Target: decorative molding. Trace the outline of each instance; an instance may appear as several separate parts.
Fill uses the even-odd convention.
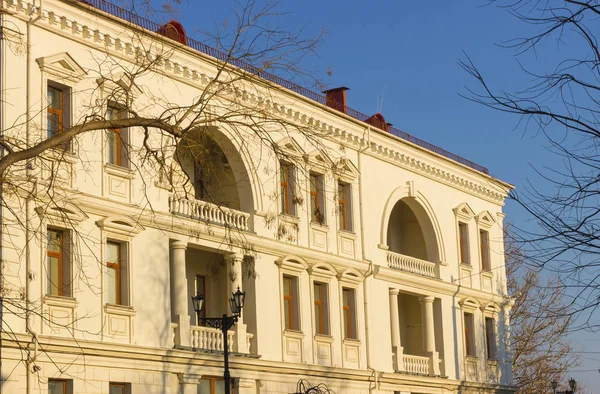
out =
[[[319,262],[310,266],[308,269],[308,272],[312,277],[328,280],[337,275],[338,272],[331,264],[323,262]]]
[[[37,62],[42,72],[48,74],[57,79],[57,82],[66,81],[75,84],[83,79],[87,73],[67,52],[63,52],[57,54],[36,59]]]
[[[109,217],[96,221],[96,225],[101,229],[109,232],[114,234],[123,235],[129,237],[135,236],[145,229],[141,225],[131,218],[126,216],[118,215]]]
[[[309,268],[309,264],[301,257],[292,255],[289,255],[278,259],[274,262],[280,267],[297,273],[301,273]]]
[[[487,211],[483,211],[475,217],[476,223],[477,223],[479,227],[487,228],[488,229],[492,227],[495,222],[496,224],[496,220],[494,217],[491,213]]]
[[[234,87],[229,92],[230,98],[243,101],[248,105],[260,105],[266,110],[292,120],[323,135],[360,148],[368,147],[371,153],[385,158],[400,166],[425,175],[501,205],[512,186],[486,175],[482,175],[488,183],[497,182],[495,189],[469,179],[426,162],[400,151],[401,148],[392,148],[363,138],[361,128],[356,135],[315,118],[313,114],[309,115],[273,101],[271,96],[262,96],[250,91]],[[138,46],[129,42],[125,42],[108,33],[100,31],[96,26],[92,27],[71,19],[64,15],[59,15],[53,10],[41,10],[41,20],[63,36],[72,36],[73,40],[84,42],[101,50],[132,61],[138,56],[156,57],[142,46]],[[169,77],[197,87],[206,86],[212,79],[201,71],[175,61],[171,59],[159,61],[155,68]],[[26,12],[32,7],[24,1],[1,1],[9,12],[14,12],[22,18],[27,18]],[[400,144],[404,147],[413,147],[413,143],[393,139],[389,143]],[[443,156],[439,159],[459,166],[463,165]],[[148,38],[152,40],[166,39],[148,32]],[[175,50],[184,51],[183,47],[174,44]],[[188,54],[202,55],[187,49]],[[424,150],[434,156],[435,152]],[[91,13],[96,9],[90,8]],[[318,107],[316,101],[313,106]],[[479,174],[476,170],[469,170]],[[414,146],[415,150],[421,148]]]
[[[453,211],[458,219],[461,220],[466,221],[470,221],[475,215],[474,211],[473,211],[469,205],[465,202],[466,203],[462,203],[455,208],[454,207]]]
[[[357,285],[363,282],[365,278],[363,274],[359,271],[355,269],[351,268],[347,268],[337,274],[337,277],[340,282],[350,283],[356,285]]]
[[[56,202],[49,202],[44,206],[39,206],[34,208],[35,212],[41,217],[56,221],[71,223],[78,223],[88,218],[88,215],[83,210],[73,203],[68,201],[58,201]]]

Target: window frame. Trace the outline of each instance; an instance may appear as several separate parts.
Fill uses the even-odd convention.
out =
[[[282,275],[283,303],[283,311],[285,315],[285,307],[288,303],[288,314],[289,328],[286,324],[286,315],[283,316],[284,330],[301,331],[300,319],[299,296],[299,277],[285,273]],[[286,294],[286,281],[289,281],[290,294]]]
[[[106,302],[109,304],[124,306],[122,302],[122,285],[123,277],[122,279],[123,250],[124,242],[116,241],[111,239],[107,239],[106,243],[107,251],[108,256],[108,249],[109,245],[115,245],[117,249],[118,262],[109,262],[107,257],[105,263],[107,268],[113,269],[116,271],[115,276],[115,284],[116,290],[115,299],[116,303],[112,303]],[[106,294],[108,300],[108,285]],[[108,276],[108,269],[107,271],[107,278]],[[126,251],[126,244],[125,249]]]
[[[313,310],[315,322],[314,330],[316,335],[330,336],[329,306],[329,284],[322,281],[312,281],[313,289]],[[317,307],[319,312],[319,327],[317,327]],[[316,299],[317,287],[319,288],[319,300]]]
[[[202,377],[198,380],[208,380],[210,383],[210,394],[217,394],[216,391],[216,382],[219,381],[224,381],[224,378],[221,376],[200,376]],[[236,394],[234,379],[231,379],[230,384],[231,384],[230,393],[232,394]],[[223,391],[225,391],[225,383],[224,383],[223,384]]]
[[[497,361],[497,356],[496,333],[496,323],[494,318],[490,316],[484,316],[484,325],[486,344],[486,353],[488,361]]]
[[[281,212],[283,214],[294,216],[296,212],[294,198],[295,176],[295,166],[291,163],[284,161],[279,161],[279,170],[280,174],[279,179],[279,185]]]
[[[355,288],[346,286],[342,286],[341,298],[342,310],[342,315],[343,339],[351,339],[358,340],[358,335],[357,307],[356,302],[357,296],[357,292]],[[344,297],[347,292],[352,295],[351,301],[346,304]]]
[[[108,251],[107,249],[109,244],[114,244],[119,246],[119,255],[117,283],[117,303],[112,303],[108,302],[108,269],[105,273],[105,289],[104,294],[105,300],[105,304],[120,307],[132,307],[131,276],[131,240],[108,233],[104,239],[105,252],[104,261],[107,268],[109,268],[108,255],[107,257]]]
[[[491,272],[490,247],[490,243],[489,241],[490,237],[490,233],[488,229],[480,228],[479,231],[479,242],[481,261],[481,272]]]
[[[128,128],[111,128],[107,130],[106,138],[107,136],[106,150],[107,150],[105,159],[107,164],[128,168],[128,160],[125,164],[123,161],[123,155],[124,133],[127,140],[129,138],[128,133]],[[108,102],[106,110],[106,120],[119,120],[128,118],[128,111],[123,106],[116,103]],[[114,147],[115,151],[115,161],[114,163],[109,160],[109,141],[114,141],[115,145]],[[116,119],[109,115],[109,113],[117,115]],[[114,139],[109,138],[110,134],[107,133],[113,133]]]
[[[321,225],[326,225],[326,217],[324,193],[324,175],[314,171],[309,171],[309,190],[311,213],[310,211],[311,223],[317,223]]]
[[[459,252],[460,264],[464,266],[471,266],[469,246],[469,226],[466,222],[458,220]]]
[[[73,279],[71,262],[72,258],[71,249],[72,251],[71,234],[70,230],[64,228],[48,225],[46,228],[46,269],[47,273],[46,296],[71,298],[73,293],[72,287]],[[50,252],[50,232],[60,234],[60,252]],[[56,258],[58,261],[58,283],[53,285],[51,278],[52,267],[50,265],[50,258]],[[65,286],[65,278],[69,280],[69,284]],[[56,295],[52,292],[54,288],[58,289]]]
[[[122,390],[122,394],[131,394],[131,383],[119,382],[109,382],[109,394],[110,394],[110,389],[113,387],[120,387],[124,390]]]
[[[48,381],[48,393],[50,394],[50,387],[51,383],[63,383],[63,385],[62,394],[71,394],[73,390],[72,389],[72,380],[66,379],[59,379],[49,378]]]
[[[350,232],[354,231],[353,227],[352,216],[352,187],[350,183],[338,178],[336,191],[338,214],[338,226],[340,230]]]
[[[475,314],[469,311],[464,311],[463,314],[464,336],[465,344],[465,355],[468,357],[477,357],[477,353],[475,331]]]
[[[64,109],[63,94],[63,89],[56,87],[56,85],[48,83],[47,88],[47,97],[51,90],[58,92],[59,97],[58,100],[59,108],[54,108],[52,102],[49,102],[47,108],[47,113],[49,113],[58,116],[57,129],[56,134],[62,132],[63,126],[63,117]],[[52,137],[55,135],[48,135],[50,131],[47,123],[47,139]]]

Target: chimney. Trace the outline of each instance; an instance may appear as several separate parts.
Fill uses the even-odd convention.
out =
[[[326,105],[341,112],[345,113],[347,112],[346,97],[346,91],[350,89],[346,87],[339,87],[337,88],[329,89],[322,92],[326,94]]]
[[[375,127],[385,131],[390,132],[390,131],[392,124],[385,121],[384,117],[381,113],[377,113],[372,116],[366,119],[365,122]]]

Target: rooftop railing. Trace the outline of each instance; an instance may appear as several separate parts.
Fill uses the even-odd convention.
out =
[[[193,49],[224,62],[226,62],[266,80],[293,91],[305,97],[326,106],[326,101],[325,96],[286,80],[276,75],[265,71],[242,60],[231,57],[228,53],[218,50],[196,40],[186,37],[183,41],[185,45]],[[116,17],[153,32],[158,32],[163,26],[140,16],[130,11],[104,0],[79,0],[82,2]],[[413,136],[396,128],[390,127],[390,134],[455,161],[469,167],[486,174],[489,174],[489,170],[484,167],[451,152]],[[346,114],[363,122],[370,117],[352,108],[347,108]]]

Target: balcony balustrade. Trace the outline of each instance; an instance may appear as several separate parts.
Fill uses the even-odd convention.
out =
[[[196,220],[242,231],[250,231],[249,222],[250,215],[248,213],[239,211],[200,200],[179,199],[171,196],[169,198],[169,211],[173,214],[180,216],[187,217]]]
[[[403,363],[403,372],[414,374],[418,374],[427,375],[429,374],[429,367],[430,361],[429,357],[410,355],[405,354],[402,355]]]
[[[190,338],[191,340],[191,346],[196,349],[201,349],[213,351],[224,351],[224,344],[223,335],[220,329],[216,329],[211,327],[199,326],[192,326]],[[235,332],[232,330],[227,333],[228,346],[230,350],[233,349],[234,339]],[[246,335],[246,348],[250,350],[250,342],[254,335],[248,332]]]
[[[387,251],[387,258],[388,266],[391,268],[409,272],[428,277],[435,277],[435,263],[389,251]]]

